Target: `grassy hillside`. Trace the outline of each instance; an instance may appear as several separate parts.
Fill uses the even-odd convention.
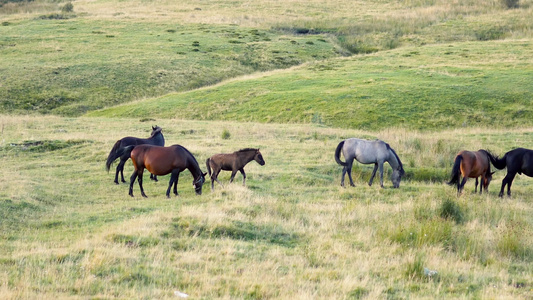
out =
[[[532,289],[533,215],[530,193],[533,188],[533,179],[519,176],[513,185],[513,197],[500,199],[496,195],[505,171],[497,171],[488,195],[473,195],[473,181],[468,181],[464,194],[457,198],[455,189],[444,184],[454,155],[458,149],[490,148],[498,155],[517,145],[531,148],[531,130],[467,130],[432,133],[390,129],[372,132],[311,126],[226,122],[159,120],[147,123],[132,119],[1,116],[0,157],[4,163],[0,167],[0,299],[37,298],[142,298],[175,299],[174,291],[183,291],[193,298],[302,299],[318,298],[527,298]],[[239,174],[234,184],[228,184],[229,173],[222,173],[223,188],[218,185],[213,193],[206,184],[203,195],[196,196],[191,185],[192,178],[187,171],[182,174],[178,186],[180,197],[164,198],[168,176],[155,183],[145,179],[146,200],[140,197],[138,186],[134,187],[135,198],[127,197],[127,185],[113,185],[113,174],[105,172],[104,161],[115,140],[125,135],[148,136],[151,124],[162,126],[168,144],[178,143],[190,149],[201,164],[212,154],[232,151],[245,147],[260,147],[266,161],[265,167],[251,162],[247,167],[247,186],[242,188]],[[339,187],[341,169],[333,159],[334,148],[341,139],[352,136],[385,139],[395,149],[403,161],[409,176],[398,189],[392,189],[387,175],[384,189],[366,184],[372,167],[359,165],[354,170],[355,188]],[[425,173],[441,174],[434,181],[415,177]],[[428,278],[423,269],[437,270],[437,275]],[[231,134],[229,139],[222,139],[224,129]],[[131,173],[131,163],[127,163],[126,173]]]
[[[312,36],[287,36],[262,30],[230,26],[190,25],[155,23],[140,24],[135,22],[88,20],[80,17],[67,20],[32,19],[16,21],[0,27],[0,66],[2,70],[0,90],[0,106],[4,111],[49,113],[75,115],[90,110],[137,99],[162,95],[173,91],[188,90],[215,83],[225,79],[249,73],[293,66],[309,60],[322,59],[337,55],[332,44],[322,37]]]
[[[224,80],[262,71],[278,69],[341,56],[379,52],[392,49],[405,49],[399,53],[418,52],[418,47],[435,44],[447,45],[459,42],[483,42],[468,44],[475,51],[484,47],[486,41],[511,40],[531,41],[532,0],[520,0],[518,7],[510,9],[499,0],[475,0],[452,3],[448,1],[318,1],[285,1],[282,5],[268,1],[210,1],[206,3],[195,1],[156,1],[79,1],[73,2],[73,12],[61,12],[65,2],[33,1],[23,5],[7,4],[0,7],[2,22],[0,29],[0,106],[4,112],[21,113],[48,113],[75,116],[100,108],[215,84]],[[298,115],[303,109],[296,107],[293,113],[283,113],[281,120],[308,121],[308,114]],[[338,91],[331,99],[341,103],[354,95],[347,91]],[[530,62],[530,54],[515,47],[514,58]],[[439,102],[441,95],[427,93],[426,101]],[[320,113],[323,105],[310,101],[310,110]],[[510,81],[519,81],[523,74],[508,74]],[[477,60],[492,62],[490,56],[476,55]],[[256,120],[266,120],[277,116],[267,113]],[[458,95],[444,91],[442,97],[450,99]],[[374,117],[370,117],[361,124],[368,128]],[[453,64],[455,58],[452,54],[449,68],[462,68]],[[194,113],[200,115],[205,108],[200,105]],[[349,120],[343,126],[362,125]],[[335,117],[331,112],[324,115],[323,119]],[[241,95],[241,90],[234,95],[224,95],[233,98]],[[391,95],[379,95],[381,99],[395,97]],[[487,82],[487,84],[505,84],[505,82]],[[520,113],[520,109],[511,109],[511,113]],[[402,116],[394,125],[402,125]],[[279,96],[291,99],[290,95]],[[407,89],[417,89],[416,85]]]
[[[530,80],[533,73],[533,44],[529,41],[496,41],[479,43],[458,43],[392,50],[375,54],[339,59],[333,59],[308,64],[302,67],[281,72],[267,73],[260,76],[227,82],[216,86],[123,105],[92,113],[88,115],[115,117],[126,116],[218,120],[231,120],[285,123],[314,123],[337,127],[372,129],[381,129],[396,126],[420,129],[432,129],[455,128],[463,126],[502,127],[533,126],[533,112],[531,105],[533,90]]]

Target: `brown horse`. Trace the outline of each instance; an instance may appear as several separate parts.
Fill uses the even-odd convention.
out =
[[[468,178],[476,178],[475,187],[475,192],[477,192],[478,181],[478,177],[481,176],[480,193],[482,193],[484,187],[486,192],[488,192],[488,188],[494,172],[490,173],[490,158],[493,156],[487,151],[482,149],[475,152],[465,150],[458,153],[455,160],[451,175],[451,180],[447,183],[450,185],[457,184],[457,190],[459,195],[462,191],[464,186]],[[463,177],[462,181],[460,180],[461,174]]]
[[[211,177],[211,189],[214,190],[214,181],[215,181],[222,185],[217,178],[221,170],[232,171],[230,183],[233,181],[237,171],[240,171],[243,176],[243,185],[245,185],[246,175],[244,171],[244,166],[251,161],[254,160],[262,166],[266,163],[265,162],[259,149],[247,148],[228,154],[216,154],[206,160],[207,169],[209,174]]]
[[[178,195],[177,188],[179,173],[188,168],[194,178],[193,183],[195,190],[199,196],[202,192],[202,186],[205,181],[205,175],[207,174],[202,172],[196,159],[187,149],[179,145],[174,145],[167,147],[150,145],[146,145],[129,146],[125,148],[123,155],[127,155],[129,151],[135,169],[130,180],[129,195],[133,197],[133,185],[137,177],[142,196],[147,198],[142,185],[143,172],[145,168],[154,175],[165,175],[171,173],[171,176],[166,194],[169,198],[172,185],[174,185],[173,191],[175,195]]]

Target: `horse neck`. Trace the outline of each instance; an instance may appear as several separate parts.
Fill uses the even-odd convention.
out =
[[[198,178],[202,173],[202,172],[197,161],[192,156],[192,153],[191,156],[187,160],[187,168],[191,173],[192,174],[194,179]]]
[[[391,167],[395,170],[401,169],[400,168],[400,163],[398,160],[398,159],[394,153],[390,148],[389,151],[389,157],[387,161],[388,161]]]
[[[157,133],[146,140],[150,140],[152,143],[150,144],[164,146],[165,141],[164,138],[163,134],[160,132]]]
[[[250,150],[245,152],[244,159],[243,163],[246,164],[253,160],[254,160],[256,152],[255,150]]]

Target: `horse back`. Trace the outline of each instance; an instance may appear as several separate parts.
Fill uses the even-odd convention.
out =
[[[506,160],[508,171],[515,171],[520,174],[524,174],[530,177],[533,177],[533,150],[522,148],[518,148],[508,152],[506,155]]]
[[[233,167],[236,166],[237,155],[235,153],[232,153],[228,154],[217,154],[213,155],[210,159],[210,163],[211,163],[213,167],[217,167],[223,170],[233,170]]]
[[[464,176],[469,176],[467,177],[475,178],[485,174],[490,167],[489,157],[482,151],[474,151],[476,152],[464,150],[459,152],[457,156],[462,156],[461,166],[461,170]]]
[[[145,168],[151,173],[155,175],[164,175],[169,174],[172,170],[177,169],[181,170],[185,169],[186,164],[182,158],[178,155],[176,155],[174,147],[166,147],[146,144],[142,144],[135,147],[131,152],[131,156],[135,169],[137,170]]]
[[[346,159],[350,159],[354,158],[361,163],[366,164],[374,163],[377,161],[383,161],[387,160],[390,154],[389,149],[386,142],[379,140],[366,140],[354,138],[345,140],[343,149],[343,153]]]

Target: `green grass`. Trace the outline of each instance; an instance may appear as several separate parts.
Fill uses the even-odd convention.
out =
[[[119,106],[88,114],[94,116],[122,117],[127,116],[214,120],[232,120],[277,123],[315,123],[335,127],[378,129],[398,126],[416,129],[438,129],[464,127],[508,127],[533,125],[533,112],[530,108],[532,85],[528,84],[533,60],[532,44],[528,41],[500,41],[479,43],[461,43],[400,49],[376,54],[342,59],[333,59],[309,64],[297,69],[260,76],[256,78],[233,81],[212,87]]]
[[[389,165],[384,188],[366,185],[372,166],[356,165],[354,169],[355,188],[340,188],[341,167],[332,159],[337,142],[348,136],[379,137],[389,142],[404,162],[407,171],[417,175],[419,169],[449,172],[456,148],[492,148],[497,155],[514,146],[530,146],[531,130],[489,130],[469,129],[424,133],[397,129],[372,132],[328,128],[320,126],[174,120],[159,119],[148,122],[132,119],[1,116],[0,156],[5,163],[0,166],[0,260],[0,298],[40,297],[81,298],[174,298],[173,291],[180,290],[198,298],[288,298],[318,295],[325,298],[398,297],[526,297],[533,287],[531,264],[533,244],[529,233],[533,228],[530,194],[533,179],[523,176],[515,178],[512,198],[497,198],[497,192],[505,171],[495,173],[489,195],[474,195],[472,179],[468,181],[462,196],[457,197],[455,189],[444,184],[444,178],[433,181],[415,176],[404,179],[399,189],[391,189]],[[154,123],[162,127],[168,144],[179,143],[191,150],[200,163],[213,154],[250,146],[260,148],[266,160],[265,167],[252,162],[246,166],[247,186],[242,188],[240,175],[229,185],[229,172],[222,172],[219,178],[226,185],[211,192],[207,182],[202,196],[195,195],[190,174],[183,171],[178,186],[180,197],[165,198],[168,176],[161,176],[158,183],[145,180],[147,198],[127,196],[127,184],[114,185],[113,174],[105,172],[105,158],[116,139],[125,135],[146,136]],[[439,276],[428,278],[424,273],[424,268],[437,271]],[[231,133],[231,139],[224,139],[221,134],[224,129]],[[47,143],[55,147],[35,148]],[[128,162],[126,175],[133,170]],[[438,154],[448,157],[445,164]]]
[[[214,98],[204,103],[191,102],[182,118],[194,118],[272,122],[322,123],[339,127],[385,128],[390,124],[415,128],[442,128],[459,124],[476,126],[495,119],[491,110],[506,110],[507,119],[500,126],[512,126],[531,119],[528,103],[529,85],[523,81],[530,75],[531,0],[522,0],[517,8],[509,9],[500,1],[475,0],[451,4],[447,1],[368,2],[338,1],[327,3],[314,0],[304,7],[294,0],[281,6],[261,1],[251,3],[240,1],[212,2],[208,5],[194,1],[182,1],[178,8],[173,1],[160,1],[156,4],[133,1],[126,3],[106,1],[94,2],[77,1],[66,19],[61,19],[63,3],[40,1],[19,5],[6,5],[0,8],[0,13],[5,19],[0,27],[0,67],[1,71],[0,106],[5,112],[54,114],[77,116],[93,110],[212,85],[228,79],[263,71],[282,69],[315,61],[314,70],[300,71],[273,82],[255,82],[216,94],[218,105],[212,106]],[[355,62],[326,60],[334,57],[375,52],[380,54],[355,58]],[[450,110],[467,109],[459,121],[449,118]],[[512,48],[506,57],[492,55],[486,48],[500,52]],[[402,113],[376,116],[375,112],[392,111]],[[513,59],[508,65],[484,65],[502,63],[502,59]],[[444,105],[437,110],[430,104],[442,101]],[[275,84],[278,89],[271,93],[269,84]],[[247,98],[263,101],[258,105]],[[423,68],[426,65],[434,66],[436,70]],[[184,111],[185,102],[177,109]],[[391,49],[402,49],[398,51],[382,52]],[[459,107],[449,105],[459,101]],[[353,119],[353,111],[360,113]]]
[[[179,1],[78,1],[68,14],[61,11],[66,2],[34,1],[0,6],[0,186],[0,298],[176,299],[175,291],[185,292],[193,298],[271,299],[480,298],[528,298],[533,290],[532,178],[518,175],[513,184],[513,198],[496,197],[506,171],[496,171],[488,194],[474,194],[473,180],[468,181],[461,197],[447,184],[454,157],[459,150],[488,149],[499,156],[515,147],[532,148],[531,82],[533,55],[531,44],[532,0],[522,0],[511,10],[501,0],[474,0],[455,2],[440,0],[386,1],[319,0],[297,1]],[[195,196],[187,170],[180,175],[179,197],[165,198],[169,176],[161,176],[158,183],[145,179],[146,199],[139,197],[138,186],[134,184],[134,198],[127,196],[128,184],[114,185],[112,172],[105,173],[105,159],[115,141],[124,136],[148,137],[152,125],[162,126],[168,145],[178,143],[190,149],[205,170],[205,159],[216,153],[229,152],[248,147],[260,147],[267,165],[247,164],[247,186],[242,187],[240,174],[231,185],[228,171],[221,174],[213,192],[207,182],[202,196]],[[340,188],[341,167],[333,160],[334,149],[341,140],[350,137],[387,140],[401,158],[407,173],[399,189],[391,189],[391,169],[386,165],[385,188],[367,185],[373,166],[354,164],[353,175],[356,187]],[[427,277],[425,268],[439,272]],[[133,167],[126,164],[126,179]]]
[[[49,113],[67,115],[78,115],[86,111],[144,98],[211,85],[226,79],[255,72],[290,67],[312,60],[328,58],[337,55],[333,45],[324,38],[318,42],[319,36],[289,36],[269,31],[225,25],[192,25],[149,23],[101,21],[74,18],[67,20],[48,20],[34,19],[14,21],[7,26],[0,26],[0,65],[3,83],[0,87],[0,106],[4,111]]]

